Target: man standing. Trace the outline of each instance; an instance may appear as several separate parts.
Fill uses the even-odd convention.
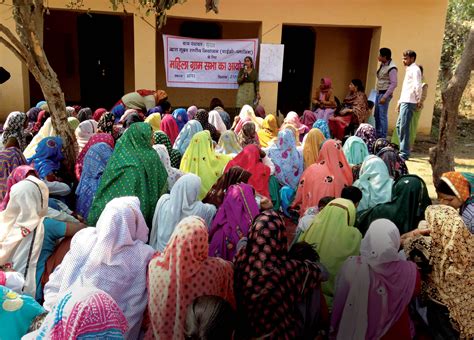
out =
[[[388,48],[380,48],[378,60],[381,64],[377,72],[377,81],[376,88],[377,92],[374,115],[376,128],[376,134],[377,138],[386,138],[388,127],[388,107],[394,91],[397,86],[397,68],[392,59],[391,58],[391,50]]]
[[[403,63],[406,68],[406,72],[402,87],[400,98],[398,102],[397,110],[399,113],[396,126],[400,141],[400,156],[406,160],[408,160],[410,155],[410,122],[415,110],[420,104],[422,89],[422,77],[420,67],[415,63],[416,59],[416,53],[412,50],[406,50],[403,54]]]

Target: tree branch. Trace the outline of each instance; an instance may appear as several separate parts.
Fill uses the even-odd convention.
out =
[[[21,61],[26,64],[27,64],[27,60],[23,56],[15,47],[15,46],[1,36],[0,37],[0,43],[2,43]]]
[[[28,52],[24,45],[21,42],[11,31],[11,30],[2,24],[0,24],[0,32],[2,33],[8,38],[12,45],[14,45],[18,52],[25,56],[21,59],[25,59],[28,54]]]

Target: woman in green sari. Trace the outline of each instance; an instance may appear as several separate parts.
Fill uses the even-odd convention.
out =
[[[364,235],[373,221],[383,218],[388,219],[396,225],[402,235],[417,228],[419,223],[424,217],[425,210],[431,203],[425,182],[419,177],[415,175],[406,175],[399,177],[394,184],[392,190],[392,198],[390,202],[379,204],[372,208],[364,211],[358,216],[356,226]]]
[[[248,56],[244,58],[244,67],[239,70],[237,81],[239,85],[236,102],[237,112],[240,112],[240,109],[245,105],[249,105],[255,108],[255,104],[260,98],[259,89],[258,72],[255,70],[252,58]]]
[[[131,196],[135,196],[139,198],[140,202],[140,208],[148,225],[151,229],[153,216],[156,204],[159,198],[167,190],[167,173],[156,151],[152,148],[153,142],[153,132],[151,126],[145,123],[140,122],[131,125],[117,142],[113,153],[109,160],[102,177],[97,191],[88,217],[88,221],[90,225],[95,225],[107,203],[116,197]]]
[[[356,209],[353,203],[348,199],[338,198],[333,200],[317,214],[311,225],[299,238],[298,242],[304,241],[315,246],[321,262],[329,272],[329,280],[322,284],[322,289],[325,296],[328,306],[332,306],[332,300],[334,295],[335,279],[341,266],[348,257],[358,255],[362,236],[361,234],[354,226],[356,215]]]

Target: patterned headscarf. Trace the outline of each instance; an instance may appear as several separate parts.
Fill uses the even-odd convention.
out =
[[[386,164],[389,171],[390,176],[396,180],[401,176],[408,174],[408,169],[406,165],[405,161],[399,154],[397,150],[390,146],[385,147],[377,153],[377,156],[381,158]]]
[[[224,173],[217,181],[212,187],[202,201],[213,205],[219,208],[222,203],[224,199],[225,194],[228,188],[232,185],[240,183],[247,183],[252,175],[251,173],[244,169],[239,166],[233,166]]]
[[[219,140],[218,145],[216,148],[216,151],[223,154],[237,154],[242,151],[242,147],[239,143],[236,135],[234,131],[230,130],[228,130],[222,134]]]
[[[154,144],[160,144],[165,146],[168,152],[170,158],[171,164],[172,167],[178,169],[180,165],[181,159],[181,155],[179,151],[175,149],[172,148],[172,145],[169,137],[162,131],[155,131],[154,134]]]
[[[14,147],[10,147],[0,151],[0,198],[4,198],[8,190],[8,180],[11,173],[18,167],[22,165],[26,164],[26,160],[23,154],[18,148]]]
[[[215,153],[212,147],[212,142],[209,131],[205,130],[195,134],[181,161],[180,170],[187,173],[191,172],[199,176],[202,180],[202,184],[199,199],[202,199],[207,193],[213,184],[215,183],[222,173],[226,165],[230,160],[230,156]]]
[[[199,109],[196,114],[195,118],[201,125],[203,129],[204,130],[208,130],[210,133],[211,137],[213,141],[218,142],[220,137],[220,133],[217,130],[213,125],[209,123],[209,115],[207,111],[203,109]]]
[[[64,158],[62,151],[63,143],[61,137],[48,137],[41,140],[36,149],[35,155],[27,160],[30,165],[32,164],[38,173],[40,178],[43,179],[52,172],[59,170],[61,167],[61,162]]]
[[[3,195],[3,200],[0,205],[0,211],[3,211],[7,206],[10,199],[10,194],[12,186],[17,183],[23,180],[30,175],[38,177],[36,170],[32,167],[28,165],[20,165],[13,170],[8,177],[6,184],[6,191],[4,197]]]
[[[139,122],[132,125],[122,136],[118,141],[102,177],[88,217],[89,224],[94,226],[107,203],[116,197],[128,196],[137,196],[140,200],[140,208],[149,226],[151,226],[154,210],[157,202],[162,193],[166,190],[167,184],[167,173],[151,143],[152,139],[152,129],[148,124]]]
[[[187,307],[195,298],[204,295],[216,295],[228,301],[231,305],[235,305],[233,289],[233,271],[232,264],[219,258],[208,257],[208,228],[201,218],[193,216],[184,218],[176,227],[164,251],[157,253],[148,265],[148,288],[149,296],[148,311],[150,316],[151,326],[146,334],[145,338],[160,337],[168,339],[184,339],[184,328],[186,317]]]
[[[64,258],[61,264],[51,275],[45,287],[44,307],[49,310],[57,305],[63,295],[70,291],[71,287],[76,287],[75,292],[83,291],[86,286],[91,286],[108,292],[123,312],[128,322],[128,330],[124,337],[126,339],[137,339],[147,302],[146,273],[147,265],[152,257],[154,252],[153,248],[146,244],[148,237],[148,229],[141,211],[143,207],[139,198],[127,196],[127,192],[123,192],[123,183],[116,182],[123,197],[112,199],[101,211],[101,216],[95,228],[85,228],[75,235],[69,251]],[[129,172],[138,172],[124,164]],[[138,129],[132,127],[145,123],[138,123],[131,127],[132,131]],[[157,157],[155,150],[149,150]],[[151,140],[151,128],[147,127],[150,131],[149,136]],[[113,172],[119,171],[113,166]],[[150,186],[154,184],[150,178]],[[110,161],[114,159],[115,151]],[[127,137],[127,132],[123,135]]]
[[[186,109],[182,108],[179,108],[174,110],[172,115],[176,122],[178,126],[178,130],[181,131],[182,129],[188,121],[188,117]]]
[[[198,121],[194,120],[189,120],[183,128],[179,134],[173,146],[173,148],[178,150],[179,151],[181,155],[183,155],[188,147],[192,138],[196,133],[201,131],[203,130],[201,125]]]
[[[287,185],[294,189],[296,188],[303,172],[303,158],[296,148],[296,140],[294,134],[289,129],[284,129],[278,133],[278,138],[275,144],[270,147],[268,154],[275,166],[275,175],[281,185]]]
[[[113,134],[113,129],[115,118],[112,112],[107,112],[103,114],[99,120],[98,125],[97,127],[99,132]]]
[[[249,337],[258,338],[268,336],[275,339],[294,338],[298,335],[297,330],[303,326],[302,321],[294,308],[295,301],[303,301],[325,278],[321,271],[321,265],[307,260],[303,261],[291,260],[288,256],[286,230],[280,215],[274,211],[268,210],[263,212],[255,218],[249,232],[247,244],[236,254],[234,284],[239,316],[243,324],[241,329],[249,329]]]
[[[113,149],[115,144],[115,140],[110,134],[106,133],[97,133],[91,137],[85,146],[81,151],[78,156],[76,160],[75,171],[76,177],[79,181],[82,172],[84,160],[90,148],[94,145],[98,143],[105,143],[109,145]]]
[[[318,119],[313,125],[312,127],[315,128],[319,129],[324,135],[326,139],[330,139],[331,137],[329,127],[327,121],[323,119]]]
[[[60,340],[64,339],[97,338],[123,338],[128,328],[128,322],[117,303],[105,292],[96,288],[88,287],[84,287],[65,294],[59,299],[58,303],[45,319],[40,329],[38,330],[36,339],[41,339]]]
[[[24,150],[27,146],[24,132],[24,125],[27,118],[26,114],[18,111],[14,111],[9,114],[3,127],[4,130],[3,135],[3,144],[6,144],[9,138],[13,137],[17,140],[20,150]]]
[[[472,302],[474,297],[474,285],[472,281],[474,274],[474,258],[472,254],[474,247],[474,237],[465,226],[462,219],[454,208],[443,205],[437,205],[427,207],[425,214],[430,232],[431,241],[430,262],[432,269],[428,281],[428,295],[448,307],[450,317],[458,324],[461,338],[474,338],[474,306]]]
[[[244,123],[241,130],[239,134],[239,141],[242,148],[244,148],[248,145],[254,144],[260,147],[260,144],[258,140],[258,136],[256,132],[256,127],[254,123],[250,121],[249,121],[245,123]]]
[[[365,143],[367,144],[368,150],[370,154],[374,154],[374,149],[373,147],[376,140],[376,133],[375,129],[372,125],[365,123],[359,125],[359,128],[355,131],[355,136],[359,137],[364,140]]]
[[[89,211],[91,206],[102,176],[109,159],[113,152],[113,146],[105,142],[98,142],[91,146],[84,158],[80,179],[76,192],[77,201],[76,202],[76,210],[84,219],[88,219]]]
[[[459,172],[452,171],[448,172],[442,174],[441,179],[443,181],[449,186],[456,196],[459,199],[464,203],[470,196],[470,185],[467,179]]]

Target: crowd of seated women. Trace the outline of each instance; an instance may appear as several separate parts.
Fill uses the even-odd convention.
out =
[[[439,204],[432,203],[423,179],[410,173],[396,146],[384,139],[375,139],[375,129],[366,121],[370,112],[364,105],[362,82],[354,80],[340,115],[333,116],[331,81],[323,78],[313,111],[289,112],[283,120],[262,108],[245,105],[233,120],[220,100],[214,98],[209,108],[172,108],[164,91],[140,90],[124,97],[111,110],[67,107],[68,122],[77,139],[78,150],[74,166],[66,161],[63,140],[56,133],[45,101],[26,112],[10,112],[3,127],[0,181],[0,339],[14,339],[278,339],[408,339],[415,338],[450,339],[474,337],[474,219],[473,174],[445,172],[436,188]],[[345,129],[356,117],[356,130]]]

